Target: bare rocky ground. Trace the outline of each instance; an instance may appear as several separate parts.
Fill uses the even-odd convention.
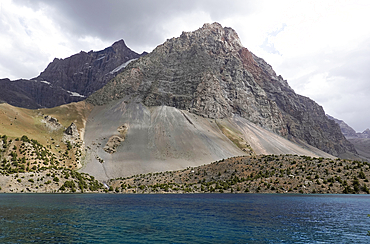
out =
[[[370,163],[364,162],[339,159],[321,158],[315,158],[307,156],[289,155],[261,155],[257,156],[252,156],[236,157],[197,167],[190,167],[183,170],[144,174],[123,178],[117,179],[110,181],[111,189],[118,193],[303,193],[328,193],[332,194],[349,193],[369,194]]]
[[[134,101],[129,98],[114,101],[107,105],[94,107],[87,120],[84,140],[86,151],[86,157],[83,163],[83,167],[80,171],[94,176],[100,180],[105,181],[109,179],[147,173],[183,169],[189,167],[194,167],[231,157],[254,154],[289,154],[306,155],[314,157],[332,157],[332,156],[311,146],[306,143],[296,144],[272,132],[262,128],[241,117],[236,116],[226,119],[212,119],[196,115],[187,111],[167,106],[159,106],[147,107],[140,102]],[[124,139],[117,140],[111,150],[107,150],[107,145],[111,145],[110,139],[122,136],[118,130],[124,124],[126,129]]]

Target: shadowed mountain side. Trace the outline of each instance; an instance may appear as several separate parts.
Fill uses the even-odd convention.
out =
[[[127,64],[145,54],[139,54],[129,49],[123,40],[116,42],[111,46],[99,51],[80,52],[64,59],[55,58],[39,76],[29,80],[23,79],[12,81],[8,79],[0,79],[0,100],[4,101],[14,106],[33,109],[46,107],[50,108],[66,104],[83,100],[97,90],[101,88],[110,80],[115,77],[118,72],[123,70]]]
[[[255,125],[240,117],[218,120],[206,118],[176,108],[165,106],[146,107],[140,102],[125,102],[123,98],[102,106],[98,106],[93,109],[87,121],[85,133],[86,158],[84,166],[81,171],[93,175],[98,179],[103,180],[145,173],[182,169],[191,166],[198,166],[226,158],[248,154],[239,148],[224,134],[220,127],[225,126],[244,139],[259,154],[295,154],[330,157],[331,156],[316,149],[316,153],[306,150],[279,136]],[[123,125],[128,127],[125,138],[115,149],[114,153],[105,152],[104,148],[110,138],[119,135],[117,129]]]
[[[370,129],[366,129],[365,131],[361,132],[357,132],[351,127],[342,120],[337,119],[329,115],[326,115],[329,119],[334,121],[339,125],[341,130],[343,134],[349,142],[353,144],[357,152],[357,154],[353,155],[350,154],[340,155],[342,158],[346,158],[355,160],[359,160],[359,158],[362,160],[370,161]]]
[[[370,138],[349,138],[348,140],[354,145],[359,155],[363,160],[370,161]]]

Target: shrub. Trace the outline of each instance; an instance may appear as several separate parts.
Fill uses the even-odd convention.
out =
[[[362,179],[366,179],[366,176],[362,170],[359,172],[359,178]]]
[[[27,136],[23,135],[21,138],[21,141],[26,142],[30,142],[29,138]]]

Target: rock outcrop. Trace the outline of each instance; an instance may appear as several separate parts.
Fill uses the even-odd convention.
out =
[[[109,138],[106,144],[103,149],[104,149],[104,151],[110,154],[112,154],[116,152],[116,148],[124,141],[128,130],[128,126],[129,125],[125,124],[121,126],[117,129],[119,135],[114,135]]]
[[[7,79],[0,79],[0,85],[2,88],[0,92],[0,100],[4,101],[15,106],[34,109],[44,107],[53,107],[73,102],[77,102],[83,100],[95,91],[101,88],[119,72],[131,61],[140,57],[141,55],[134,52],[127,47],[123,40],[115,42],[112,46],[100,51],[81,52],[65,59],[59,59],[55,58],[39,76],[30,80],[22,79],[14,81]]]
[[[78,131],[78,129],[75,123],[72,122],[70,126],[66,128],[65,132],[64,130],[63,141],[65,142],[70,141],[68,142],[75,143],[80,140],[80,135]]]
[[[48,115],[45,115],[43,119],[42,118],[41,122],[44,123],[47,128],[52,131],[58,130],[63,128],[63,126],[59,123],[57,119]]]
[[[236,32],[230,28],[223,28],[219,23],[206,24],[201,28],[193,32],[183,32],[180,37],[171,39],[160,45],[151,53],[133,62],[121,73],[105,86],[88,98],[89,102],[96,105],[108,104],[111,100],[136,98],[147,106],[155,106],[164,105],[179,108],[207,118],[221,119],[237,115],[247,119],[256,124],[298,143],[302,141],[331,154],[337,156],[348,151],[356,152],[352,144],[347,141],[336,124],[325,116],[323,108],[310,99],[296,94],[282,77],[276,75],[271,66],[262,59],[254,55],[247,49],[243,47]]]

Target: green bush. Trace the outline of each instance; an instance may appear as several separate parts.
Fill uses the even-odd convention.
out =
[[[27,136],[23,135],[21,138],[21,141],[26,142],[30,142],[29,138]]]

